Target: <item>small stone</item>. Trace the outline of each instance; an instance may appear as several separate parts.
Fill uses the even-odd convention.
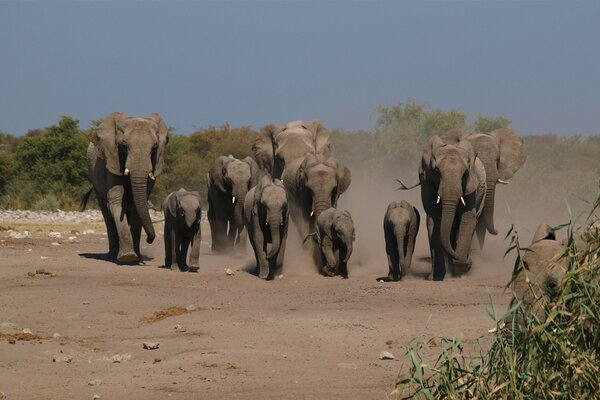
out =
[[[77,240],[77,237],[75,236],[69,236],[68,238],[69,242],[73,242]]]
[[[190,311],[195,311],[197,307],[195,306],[197,305],[192,304],[190,306],[189,304],[186,308],[186,310],[192,312]]]
[[[26,328],[25,327],[22,331],[23,334],[33,334],[33,333],[30,329]]]
[[[93,234],[96,232],[92,229],[86,229],[81,232],[84,235]]]
[[[84,305],[88,305],[91,303],[88,301],[83,301],[82,304]]]
[[[28,272],[27,275],[29,277],[35,277],[36,274],[33,272]]]
[[[180,333],[186,332],[186,327],[185,329],[182,325],[178,324],[174,326],[174,330],[178,332],[182,332]]]
[[[94,400],[100,399],[102,397],[99,395],[95,394],[93,397]]]
[[[91,380],[86,383],[90,386],[96,386],[101,384],[103,382],[99,379],[93,379],[95,380]]]
[[[62,234],[59,232],[49,232],[48,235],[49,237],[54,239],[58,239],[62,238]]]
[[[54,246],[60,246],[60,243],[56,242],[52,242],[51,245]]]
[[[131,359],[131,355],[127,354],[114,354],[112,358],[113,363],[121,363],[127,361],[128,361]]]
[[[62,335],[61,335],[58,333],[54,333],[53,336],[53,338],[58,340],[61,339],[62,339]]]
[[[73,358],[71,355],[61,354],[57,355],[54,355],[53,358],[53,362],[58,362],[71,363],[71,362]]]
[[[379,359],[384,360],[394,360],[395,358],[395,356],[391,353],[386,351],[382,351],[379,356]]]
[[[42,260],[46,260],[50,258],[46,256],[45,256],[41,256],[40,259]]]
[[[235,275],[235,273],[232,269],[228,268],[225,268],[225,272],[227,276],[231,276]]]
[[[379,280],[380,283],[384,283],[384,280],[382,279]]]
[[[144,342],[143,344],[143,348],[149,350],[154,350],[159,348],[159,343],[157,342]]]
[[[30,248],[30,249],[27,250],[27,252],[31,252],[34,250]]]

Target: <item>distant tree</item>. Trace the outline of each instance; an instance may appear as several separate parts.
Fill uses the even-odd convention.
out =
[[[507,128],[511,126],[511,121],[503,117],[486,117],[478,113],[476,115],[476,119],[473,125],[473,131],[479,133],[488,133],[500,128]]]

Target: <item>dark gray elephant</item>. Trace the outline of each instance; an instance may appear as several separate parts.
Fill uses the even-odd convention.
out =
[[[387,280],[392,281],[398,281],[402,279],[410,269],[416,238],[420,223],[420,215],[417,209],[405,200],[390,203],[385,214],[383,224],[385,241],[389,270]]]
[[[313,234],[316,239],[320,249],[322,258],[322,267],[321,271],[324,275],[331,276],[338,274],[344,278],[348,279],[348,272],[347,265],[353,250],[353,243],[355,240],[355,230],[353,221],[350,213],[345,210],[338,210],[334,208],[329,208],[320,213],[316,220],[316,230]]]
[[[188,271],[196,272],[199,268],[199,258],[201,239],[201,200],[198,192],[189,192],[184,189],[168,194],[163,205],[163,209],[165,217],[164,233],[165,255],[165,267],[176,267],[181,271]],[[188,250],[190,245],[192,246],[188,265],[187,260]]]
[[[436,135],[429,139],[424,149],[419,172],[422,202],[426,213],[434,280],[443,280],[447,269],[455,275],[466,273],[471,267],[470,248],[477,220],[484,206],[486,187],[486,176],[483,164],[476,156],[472,144],[465,136],[468,132],[456,129],[446,133],[443,138]]]
[[[246,242],[242,213],[246,194],[257,182],[258,165],[251,157],[247,157],[242,160],[237,159],[230,155],[217,157],[209,171],[207,179],[208,195],[208,218],[211,230],[212,251],[217,253],[231,251],[235,246],[244,249]]]
[[[331,207],[336,207],[339,196],[347,190],[351,182],[351,173],[345,165],[334,157],[309,153],[304,157],[298,158],[286,166],[283,175],[283,182],[287,192],[290,205],[290,215],[299,232],[301,238],[306,237],[309,233],[314,231],[314,223],[321,213]]]
[[[258,276],[263,279],[282,277],[282,272],[287,234],[289,216],[286,192],[281,181],[276,178],[273,182],[270,176],[264,175],[258,184],[249,191],[244,203],[244,218],[251,245],[254,251],[259,271]]]
[[[487,188],[485,198],[485,204],[483,208],[481,218],[479,218],[476,228],[476,232],[481,248],[483,247],[486,231],[494,235],[498,234],[494,223],[495,192],[497,183],[506,184],[512,177],[525,163],[526,157],[522,149],[523,143],[523,139],[510,129],[502,128],[486,134],[473,134],[468,136],[468,139],[472,144],[477,156],[482,162],[485,168]]]
[[[260,169],[274,178],[281,179],[283,171],[286,165],[299,158],[303,157],[308,153],[322,154],[326,156],[331,155],[331,151],[329,134],[319,121],[314,120],[308,123],[301,121],[295,121],[282,125],[269,124],[262,129],[256,139],[252,149],[254,154],[254,157]]]
[[[109,244],[109,255],[116,258],[118,263],[135,263],[141,259],[140,248],[141,228],[145,231],[148,243],[152,243],[155,237],[155,231],[148,210],[148,197],[154,185],[154,180],[163,171],[165,146],[168,140],[168,129],[160,115],[155,113],[143,118],[133,117],[120,113],[112,113],[102,120],[92,133],[91,142],[87,151],[88,173],[106,224]]]

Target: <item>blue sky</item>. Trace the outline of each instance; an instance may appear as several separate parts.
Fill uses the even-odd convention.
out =
[[[373,129],[379,106],[392,105],[410,98],[443,109],[451,108],[509,118],[521,133],[600,134],[600,1],[568,1],[322,1],[158,1],[0,2],[0,131],[20,135],[31,129],[52,125],[64,114],[80,119],[82,128],[115,110],[141,116],[157,111],[180,133],[185,135],[197,128],[225,123],[259,128],[268,123],[300,119],[320,119],[328,128]]]

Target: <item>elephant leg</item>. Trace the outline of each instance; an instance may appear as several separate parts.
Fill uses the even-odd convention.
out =
[[[228,229],[226,237],[226,247],[227,251],[230,251],[234,249],[234,247],[236,240],[237,232],[238,230],[235,221],[232,216],[232,218],[228,219]]]
[[[324,262],[322,269],[323,274],[330,276],[334,276],[336,273],[336,264],[337,264],[331,240],[327,238],[323,238],[321,245],[321,251],[323,256]]]
[[[109,244],[109,257],[116,258],[119,250],[119,238],[117,232],[117,228],[114,221],[113,217],[110,212],[105,201],[97,194],[98,203],[104,219],[107,231],[107,235]]]
[[[342,245],[339,250],[339,267],[338,272],[339,270],[339,275],[345,279],[348,279],[348,273],[347,264],[344,260],[346,259],[347,253],[347,247],[343,245]]]
[[[395,236],[393,234],[390,230],[386,229],[384,231],[385,237],[386,251],[388,262],[388,269],[389,267],[388,278],[390,280],[396,281],[400,280],[399,265],[399,261],[398,248],[396,244]]]
[[[476,230],[476,234],[478,239],[479,245],[479,247],[482,251],[484,244],[487,229],[482,219],[477,220]]]
[[[164,234],[165,256],[165,267],[170,268],[172,263],[173,257],[172,258],[173,253],[172,244],[171,232],[171,228],[168,223],[165,223],[164,230]]]
[[[427,218],[427,225],[429,237],[431,256],[432,261],[433,279],[435,281],[441,281],[444,279],[446,271],[446,255],[443,249],[439,235],[439,227],[434,222],[434,218],[428,215]]]
[[[239,229],[238,230],[238,234],[236,244],[236,248],[238,253],[243,254],[245,253],[247,242],[247,228],[246,230],[243,226]]]
[[[192,239],[192,247],[190,255],[189,263],[189,267],[188,267],[191,272],[196,272],[199,268],[199,258],[201,242],[201,228],[199,222],[197,229]]]
[[[134,252],[133,243],[129,222],[125,214],[123,207],[124,186],[120,185],[115,185],[108,190],[108,196],[109,209],[115,224],[118,236],[119,246],[117,257],[117,262],[122,263],[133,263],[138,261],[138,255]]]
[[[178,255],[180,246],[180,242],[179,235],[175,228],[171,226],[171,235],[170,233],[171,241],[171,255],[172,261],[171,268],[172,270],[179,269],[179,259]]]
[[[130,227],[134,250],[137,255],[139,260],[142,260],[141,252],[140,247],[141,234],[142,226],[140,218],[134,210],[132,210],[128,217],[130,221]]]
[[[188,270],[187,263],[187,255],[190,243],[191,243],[192,238],[190,237],[183,237],[180,244],[180,248],[178,252],[178,262],[179,270],[182,271],[186,271]]]
[[[283,277],[283,263],[285,255],[286,242],[287,236],[287,232],[284,232],[284,233],[281,238],[279,251],[276,258],[275,265],[274,274],[273,274],[275,279],[279,279]]]
[[[267,258],[266,245],[262,231],[255,236],[255,252],[258,264],[259,274],[258,273],[259,278],[263,279],[267,279],[269,274],[269,261]]]

